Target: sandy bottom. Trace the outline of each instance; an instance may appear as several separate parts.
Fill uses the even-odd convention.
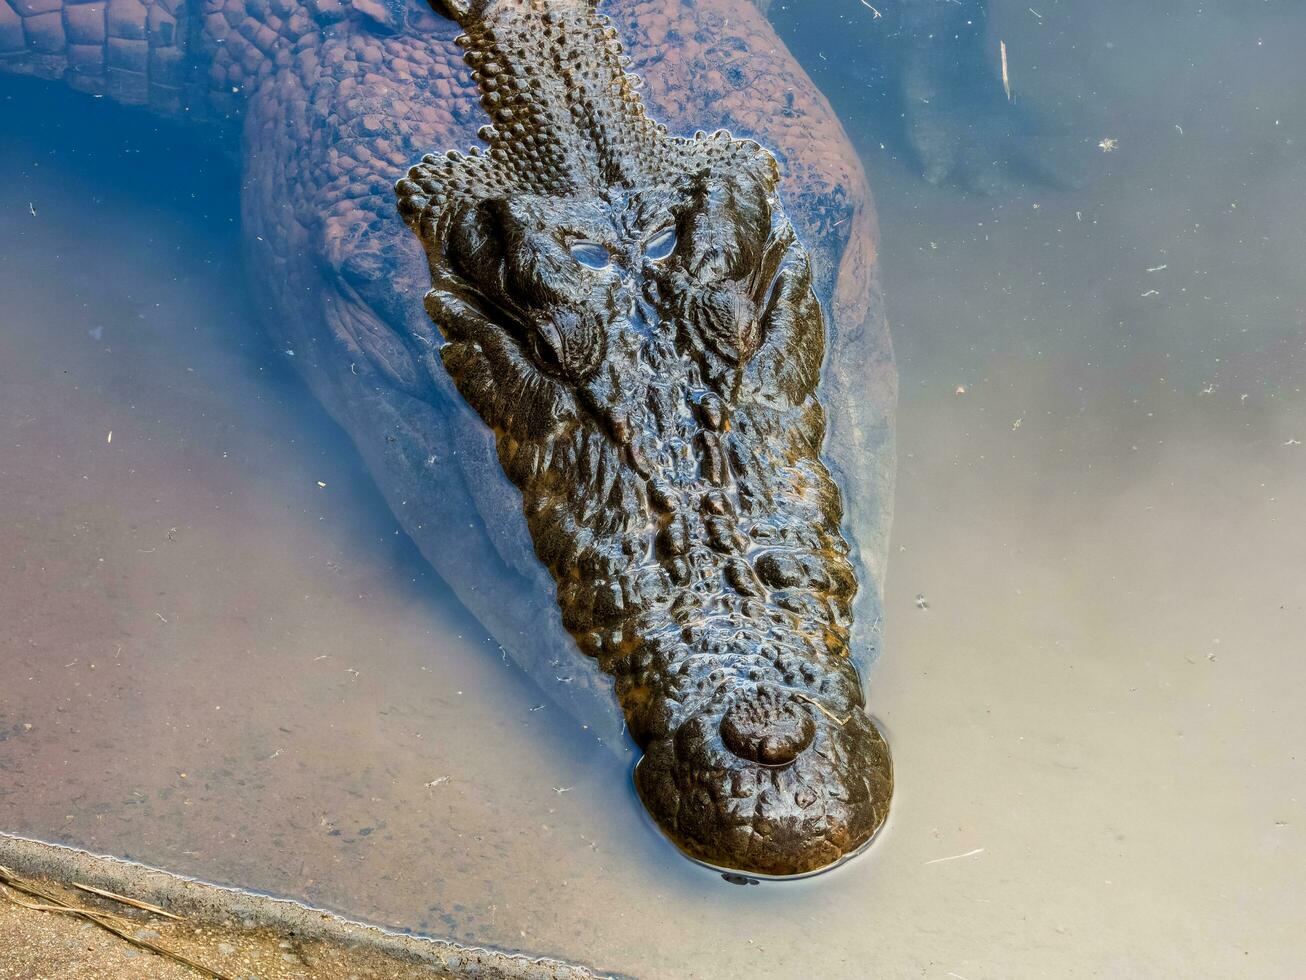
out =
[[[15,901],[0,902],[0,976],[12,980],[191,980],[203,974],[189,964],[196,963],[224,977],[258,977],[262,980],[296,980],[312,976],[357,980],[383,977],[387,980],[434,980],[458,975],[447,971],[399,962],[387,957],[340,948],[320,940],[300,940],[275,930],[242,927],[239,923],[179,923],[157,915],[125,909],[115,901],[94,899],[54,879],[36,878],[29,881],[46,896],[58,896],[70,906],[114,914],[114,923],[132,936],[184,957],[186,963],[135,944],[83,918],[24,906]],[[48,899],[14,891],[17,900],[48,905]]]
[[[12,902],[0,903],[0,948],[6,951],[0,966],[0,976],[13,980],[191,980],[202,975],[188,965],[142,949],[87,921],[65,915],[27,909]],[[383,961],[359,962],[362,957],[334,956],[320,942],[298,943],[268,931],[178,924],[144,914],[126,913],[132,932],[226,976],[257,976],[263,980],[292,980],[311,975],[358,979],[367,978],[439,978],[453,976],[446,972]],[[61,889],[59,883],[39,878],[36,883],[46,892],[60,895],[70,902],[85,901],[74,889]],[[113,902],[98,903],[103,910],[113,908]]]
[[[887,833],[866,855],[826,877],[740,888],[686,862],[651,829],[629,787],[628,762],[584,746],[574,723],[543,703],[403,541],[349,448],[251,328],[235,257],[233,178],[197,204],[181,182],[156,192],[125,165],[177,136],[150,132],[105,145],[47,124],[0,150],[6,188],[0,228],[0,827],[293,896],[384,924],[567,958],[640,976],[1294,977],[1302,964],[1303,793],[1306,506],[1305,185],[1301,15],[1268,10],[1217,13],[1114,3],[996,6],[1018,91],[1073,94],[1086,108],[1080,139],[1099,171],[1087,189],[979,200],[922,185],[854,124],[881,202],[886,284],[902,371],[899,492],[887,600],[887,653],[870,678],[871,701],[895,749],[899,791]],[[73,119],[86,105],[52,98],[51,118]],[[122,129],[140,119],[97,104]]]
[[[218,980],[355,980],[429,980],[477,977],[481,980],[590,980],[594,974],[573,965],[385,932],[286,901],[182,878],[138,865],[0,833],[0,977],[11,980],[190,980],[198,975]]]

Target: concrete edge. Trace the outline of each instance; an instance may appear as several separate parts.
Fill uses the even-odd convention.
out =
[[[454,942],[406,935],[349,919],[287,899],[276,898],[176,875],[164,870],[71,847],[49,844],[0,831],[0,864],[23,876],[52,878],[63,883],[75,881],[160,905],[191,920],[220,923],[231,921],[355,947],[363,947],[405,962],[428,965],[456,976],[475,976],[483,980],[587,980],[614,975],[595,973],[586,968],[552,958],[513,954],[489,948],[466,946]]]

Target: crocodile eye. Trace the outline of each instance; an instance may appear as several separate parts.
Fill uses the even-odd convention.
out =
[[[587,268],[596,269],[602,269],[608,266],[611,258],[607,249],[598,243],[587,241],[576,241],[570,247],[570,253],[576,261]]]
[[[560,372],[563,368],[561,354],[562,342],[557,330],[552,324],[547,321],[539,324],[530,339],[531,351],[537,363],[548,371]]]
[[[675,228],[667,228],[651,236],[645,243],[645,256],[652,261],[661,261],[670,256],[676,245],[677,240]]]

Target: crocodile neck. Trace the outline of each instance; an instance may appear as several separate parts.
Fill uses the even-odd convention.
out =
[[[423,0],[111,0],[89,3],[66,0],[0,0],[0,70],[66,81],[74,89],[128,104],[146,106],[161,115],[218,125],[238,123],[248,99],[275,72],[290,69],[311,78],[324,69],[326,41],[356,39],[364,46],[368,37],[409,32],[448,32]]]

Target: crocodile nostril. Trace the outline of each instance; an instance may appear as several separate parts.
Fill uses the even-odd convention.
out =
[[[721,719],[720,732],[724,743],[730,751],[741,758],[769,766],[781,766],[792,762],[814,740],[815,726],[810,714],[790,696],[783,696],[768,688],[754,690],[734,701]]]

